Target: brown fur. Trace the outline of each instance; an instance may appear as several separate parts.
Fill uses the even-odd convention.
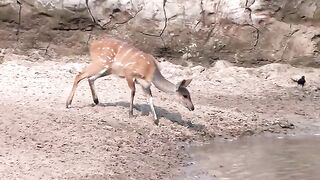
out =
[[[155,59],[151,55],[147,54],[131,45],[125,42],[112,38],[104,38],[103,40],[95,41],[91,43],[90,50],[90,55],[93,63],[105,68],[110,69],[111,74],[115,74],[121,77],[131,76],[130,77],[143,79],[151,83],[153,73],[156,67]]]
[[[114,74],[126,79],[129,87],[131,91],[131,95],[129,111],[129,115],[133,116],[133,102],[135,94],[135,84],[138,83],[142,86],[144,91],[149,97],[149,102],[156,124],[158,120],[152,101],[152,95],[150,87],[152,83],[159,89],[163,91],[176,94],[179,98],[178,98],[181,103],[190,110],[194,110],[194,109],[189,92],[186,88],[191,81],[192,80],[184,80],[175,85],[163,77],[157,65],[157,61],[153,56],[142,51],[136,48],[132,45],[126,42],[110,37],[107,37],[101,40],[95,40],[91,43],[90,48],[91,63],[80,73],[75,78],[71,92],[66,103],[66,107],[70,106],[79,82],[87,77],[95,105],[99,103],[95,90],[94,81],[99,78],[110,74]]]

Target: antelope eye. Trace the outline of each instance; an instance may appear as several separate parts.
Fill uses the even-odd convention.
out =
[[[188,95],[183,95],[184,98],[188,98]]]

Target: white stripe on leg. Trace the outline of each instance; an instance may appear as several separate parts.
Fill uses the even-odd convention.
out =
[[[149,104],[152,112],[155,120],[159,119],[157,117],[153,103],[153,99],[151,96],[149,99]]]

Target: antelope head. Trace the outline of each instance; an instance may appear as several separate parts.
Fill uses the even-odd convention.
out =
[[[194,106],[192,102],[190,94],[187,88],[186,87],[191,83],[192,79],[185,79],[187,80],[182,80],[182,81],[176,84],[176,94],[180,103],[191,111],[195,110],[194,109]]]

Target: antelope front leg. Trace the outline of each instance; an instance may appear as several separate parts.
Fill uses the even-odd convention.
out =
[[[153,102],[153,99],[150,87],[146,89],[145,88],[145,92],[148,94],[149,98],[149,103],[151,110],[153,114],[154,119],[154,123],[157,125],[159,124],[159,120],[156,113]]]
[[[153,102],[153,98],[151,95],[149,98],[149,104],[151,108],[153,114],[154,120],[154,121],[157,125],[159,122],[159,120],[156,113]]]
[[[99,101],[97,95],[95,91],[94,80],[93,80],[89,78],[88,80],[90,88],[92,94],[93,100],[95,104],[99,104]]]
[[[148,101],[150,107],[153,115],[154,122],[157,126],[159,124],[159,120],[156,113],[154,106],[153,101],[152,93],[150,88],[151,84],[146,81],[142,79],[137,79],[137,81],[142,87],[144,91],[144,92],[148,97],[149,98]]]
[[[147,95],[149,99],[149,102],[148,102],[151,109],[153,116],[154,122],[157,126],[159,124],[159,120],[156,113],[153,102],[152,92],[151,91],[150,86],[144,87],[143,85],[143,89],[144,91]]]

